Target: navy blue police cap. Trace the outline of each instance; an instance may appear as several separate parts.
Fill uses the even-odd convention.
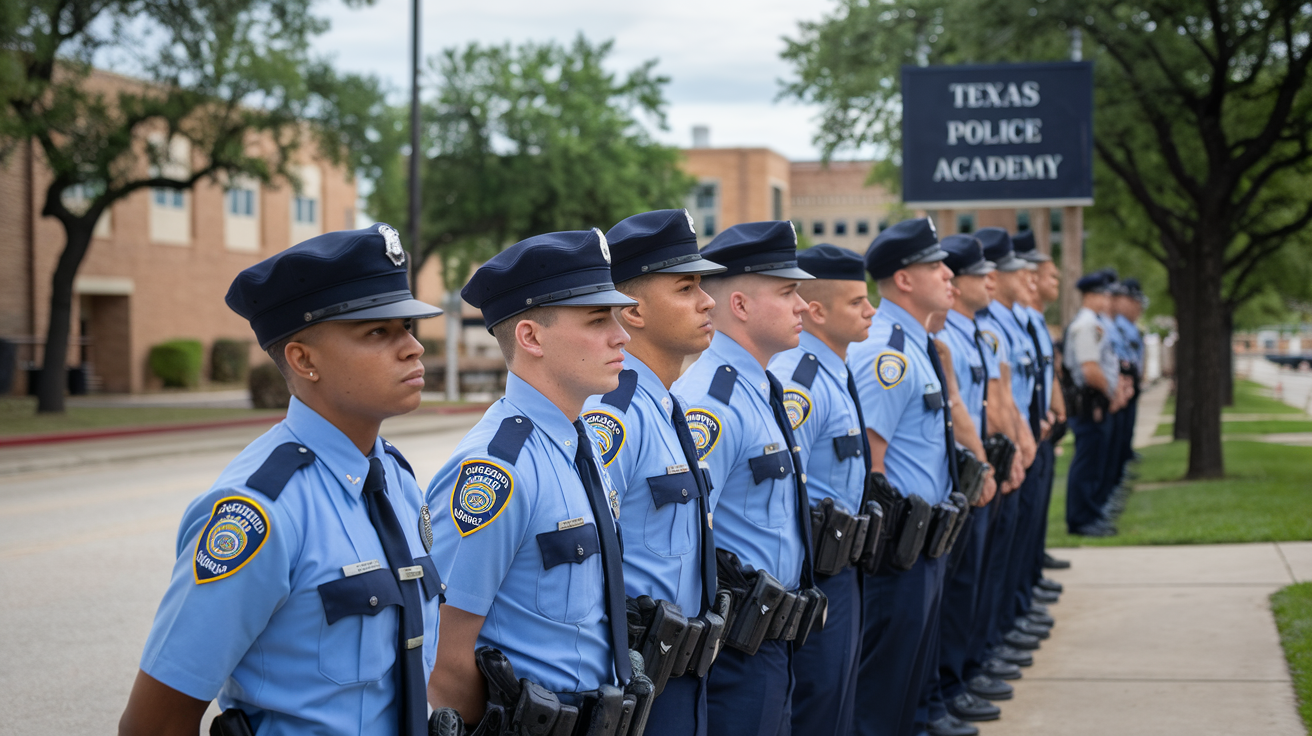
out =
[[[442,314],[441,309],[416,300],[410,291],[405,256],[397,231],[384,223],[359,230],[330,232],[306,240],[242,271],[233,281],[224,300],[232,310],[250,322],[262,350],[311,325],[324,321],[428,318]]]
[[[701,251],[702,255],[724,266],[726,270],[716,276],[732,276],[744,274],[759,274],[797,280],[809,280],[815,277],[798,267],[796,250],[797,240],[795,229],[790,221],[763,221],[735,225],[724,230]]]
[[[1033,231],[1027,229],[1011,235],[1014,254],[1019,258],[1034,264],[1053,260],[1051,256],[1038,250]]]
[[[725,272],[725,267],[704,258],[698,251],[696,232],[693,219],[686,209],[670,209],[641,213],[624,219],[605,234],[612,255],[611,274],[614,282],[619,283],[638,276],[655,273],[706,274]]]
[[[1130,277],[1123,280],[1121,283],[1125,290],[1126,295],[1137,299],[1145,296],[1140,282],[1137,278]]]
[[[491,258],[476,271],[460,293],[467,303],[481,310],[488,331],[501,322],[534,307],[545,306],[632,306],[638,303],[614,289],[611,273],[611,256],[606,238],[598,228],[592,230],[557,232],[534,236],[519,242]]]
[[[860,255],[848,249],[825,243],[813,246],[798,253],[798,266],[817,279],[865,281],[864,262]]]
[[[969,234],[953,234],[942,239],[941,246],[949,255],[944,262],[953,272],[957,276],[981,276],[993,272],[995,268],[995,264],[985,258],[982,245],[977,238]]]
[[[1028,267],[1028,262],[1016,257],[1011,237],[1004,228],[988,227],[977,230],[974,235],[982,244],[985,258],[993,262],[999,272],[1012,272],[1024,270]]]
[[[1084,293],[1106,293],[1110,291],[1110,287],[1116,281],[1106,271],[1101,270],[1093,272],[1082,277],[1077,281],[1076,286],[1078,290]]]
[[[940,246],[935,228],[930,218],[918,218],[900,222],[882,231],[872,242],[864,257],[865,266],[872,279],[878,281],[891,277],[897,271],[914,264],[938,262],[947,259],[947,253]]]

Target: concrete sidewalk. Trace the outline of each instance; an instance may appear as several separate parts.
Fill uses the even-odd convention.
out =
[[[1269,603],[1269,595],[1288,584],[1312,580],[1312,542],[1254,544],[1060,549],[1059,556],[1072,561],[1070,570],[1049,572],[1067,589],[1060,602],[1050,608],[1058,624],[1016,686],[1015,699],[1001,703],[1003,719],[981,725],[982,736],[1101,736],[1218,735],[1305,736]]]

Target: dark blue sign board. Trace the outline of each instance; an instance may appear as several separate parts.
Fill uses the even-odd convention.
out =
[[[1028,206],[1085,206],[1093,204],[1093,78],[1091,61],[921,67],[902,67],[903,129],[903,201],[910,206],[953,209]]]

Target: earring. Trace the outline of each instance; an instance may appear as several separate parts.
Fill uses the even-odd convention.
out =
[[[309,373],[309,377],[313,378],[315,373],[311,372]]]

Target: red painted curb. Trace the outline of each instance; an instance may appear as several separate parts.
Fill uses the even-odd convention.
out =
[[[271,425],[281,421],[285,414],[195,423],[154,425],[131,427],[118,427],[37,434],[9,437],[0,437],[0,448],[63,443],[67,442],[122,437],[157,433],[217,429],[246,426]],[[490,403],[456,407],[433,407],[417,409],[413,414],[460,414],[486,411]]]

